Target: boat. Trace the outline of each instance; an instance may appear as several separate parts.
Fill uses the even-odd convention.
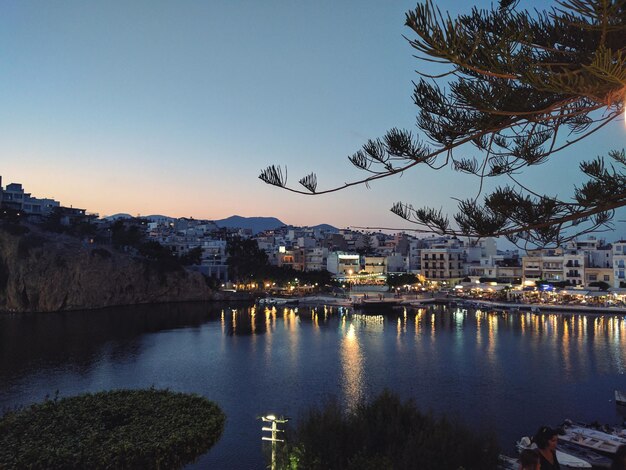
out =
[[[560,450],[574,456],[584,460],[592,465],[593,468],[603,469],[607,469],[611,467],[612,460],[606,456],[589,449],[564,441],[560,441],[558,445]]]
[[[617,405],[626,406],[626,392],[618,390],[615,390],[615,401]]]
[[[557,448],[556,452],[556,456],[562,470],[569,469],[592,469],[592,464],[585,460]],[[537,449],[536,445],[528,436],[524,436],[517,443],[518,450],[529,449]]]
[[[558,436],[560,441],[570,442],[576,445],[584,447],[595,451],[610,455],[614,455],[619,447],[626,444],[626,438],[594,429],[566,422],[563,427],[563,433]]]
[[[265,298],[261,298],[258,300],[258,304],[264,306],[295,306],[299,304],[299,299],[293,298],[286,298],[270,297]]]

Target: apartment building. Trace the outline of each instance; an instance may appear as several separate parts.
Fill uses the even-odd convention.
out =
[[[614,279],[613,280],[613,287],[617,288],[626,287],[626,240],[621,240],[612,244],[612,262]]]
[[[337,252],[332,252],[328,254],[327,263],[327,269],[331,274],[343,276],[356,274],[361,270],[360,261],[360,255],[355,253]]]
[[[465,276],[464,271],[464,267],[463,250],[456,244],[449,245],[447,244],[436,245],[421,250],[421,259],[422,273],[427,280],[457,282]]]

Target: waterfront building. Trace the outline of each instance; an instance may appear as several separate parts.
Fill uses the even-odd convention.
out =
[[[618,242],[612,246],[591,236],[589,239],[580,241],[575,240],[570,242],[563,247],[544,249],[529,250],[522,260],[524,285],[533,285],[540,280],[552,283],[562,283],[580,288],[587,287],[594,283],[604,282],[613,287],[619,287],[619,262],[616,257],[619,253]]]
[[[447,281],[451,283],[458,283],[461,279],[465,277],[463,251],[457,239],[449,239],[443,243],[432,245],[431,247],[422,249],[421,254],[421,259],[422,273],[427,280],[436,281]]]
[[[503,283],[518,284],[521,282],[522,272],[521,259],[517,256],[517,252],[502,252],[504,253],[478,259],[478,262],[466,263],[466,273],[472,280],[489,279],[489,280]]]
[[[365,256],[363,259],[363,271],[368,274],[387,274],[387,257],[381,256]]]
[[[613,283],[613,288],[621,288],[626,287],[626,240],[621,240],[612,244],[612,256],[614,276]]]
[[[328,254],[327,263],[327,269],[331,274],[344,276],[348,275],[352,275],[359,272],[361,270],[360,261],[360,255],[356,253],[350,253],[337,251]]]

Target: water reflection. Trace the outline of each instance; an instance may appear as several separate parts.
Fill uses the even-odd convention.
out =
[[[83,311],[40,314],[0,314],[0,385],[13,376],[20,376],[43,367],[52,367],[62,364],[87,373],[93,363],[103,360],[112,360],[118,362],[127,362],[141,353],[140,336],[146,333],[185,328],[196,328],[208,321],[217,319],[217,313],[206,304],[195,303],[189,304],[147,305],[113,308],[87,312]]]
[[[343,336],[341,340],[341,351],[342,389],[346,405],[350,408],[358,404],[364,398],[363,381],[363,357],[359,343],[354,322],[347,322],[344,316],[342,326]]]
[[[30,402],[60,387],[63,394],[117,387],[158,386],[203,394],[223,404],[230,422],[221,441],[199,468],[262,468],[257,424],[252,417],[271,408],[296,417],[303,407],[319,402],[327,394],[339,394],[344,405],[351,406],[387,387],[407,398],[415,398],[426,411],[459,413],[463,419],[476,424],[490,418],[504,446],[543,423],[557,424],[565,418],[609,422],[616,412],[611,401],[614,388],[623,388],[626,365],[626,318],[622,315],[604,315],[509,313],[445,308],[441,306],[397,311],[384,315],[361,315],[342,308],[260,309],[246,305],[178,304],[56,314],[0,316],[0,408]],[[259,454],[259,461],[241,463],[239,467],[228,466],[239,457]]]

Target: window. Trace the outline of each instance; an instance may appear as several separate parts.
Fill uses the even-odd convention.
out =
[[[610,276],[608,275],[604,275],[603,278],[604,281],[608,281],[610,280]]]

